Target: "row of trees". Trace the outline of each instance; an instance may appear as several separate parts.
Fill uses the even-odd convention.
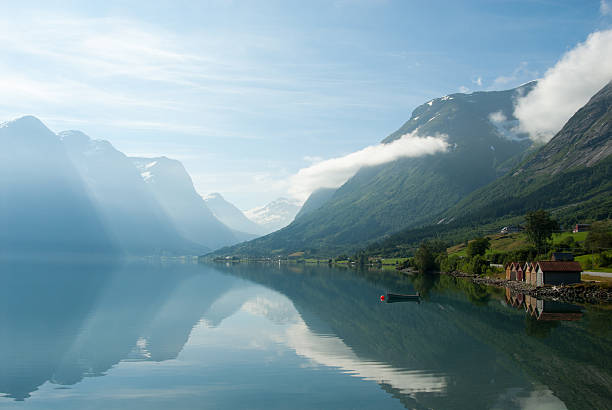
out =
[[[447,244],[439,240],[424,241],[419,247],[412,262],[414,266],[421,272],[442,271],[466,271],[471,273],[480,275],[486,273],[489,263],[484,256],[486,252],[490,247],[490,239],[482,237],[469,242],[466,253],[466,257],[460,257],[456,255],[449,256],[446,251]]]

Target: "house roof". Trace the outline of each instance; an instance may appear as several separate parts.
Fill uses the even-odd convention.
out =
[[[541,261],[537,263],[544,272],[548,271],[559,272],[581,272],[582,270],[580,263],[576,261]]]

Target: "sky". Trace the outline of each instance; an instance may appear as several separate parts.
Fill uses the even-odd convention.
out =
[[[0,122],[31,113],[41,119],[55,132],[76,128],[95,138],[105,139],[130,156],[168,156],[183,161],[201,195],[217,191],[242,210],[260,206],[281,196],[304,199],[305,194],[293,184],[313,166],[323,169],[332,160],[367,151],[408,120],[413,109],[426,101],[455,92],[506,89],[546,75],[569,52],[595,32],[612,28],[612,2],[600,0],[468,1],[341,0],[315,1],[272,0],[148,1],[63,2],[50,0],[37,2],[27,1],[3,3],[0,19]]]

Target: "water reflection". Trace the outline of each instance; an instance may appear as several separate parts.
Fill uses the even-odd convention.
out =
[[[567,303],[556,301],[538,299],[529,295],[525,295],[521,293],[514,293],[508,288],[506,288],[506,301],[508,305],[518,309],[524,309],[527,314],[539,321],[577,321],[581,319],[583,315],[581,307]]]
[[[80,408],[95,396],[113,401],[109,408],[195,407],[204,402],[239,408],[282,408],[292,396],[292,408],[332,407],[337,408],[407,407],[412,408],[523,408],[536,406],[604,408],[610,402],[612,337],[608,313],[588,310],[580,322],[559,322],[543,331],[540,325],[549,314],[572,314],[550,304],[534,302],[535,316],[526,316],[538,325],[526,325],[524,312],[515,309],[516,301],[502,291],[447,277],[399,276],[394,273],[341,270],[325,267],[247,265],[205,266],[182,264],[20,264],[4,265],[0,280],[0,391],[8,397],[0,400],[0,407],[23,400],[31,407]],[[421,293],[422,303],[381,304],[377,299],[387,288],[403,294]],[[524,295],[519,306],[527,307]],[[155,396],[154,403],[142,398]]]

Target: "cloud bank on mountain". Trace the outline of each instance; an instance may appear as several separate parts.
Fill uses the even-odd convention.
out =
[[[448,149],[447,135],[439,134],[432,136],[418,136],[418,129],[390,143],[373,145],[347,155],[322,161],[300,170],[290,178],[290,186],[289,191],[292,196],[302,201],[306,200],[311,193],[318,188],[337,188],[358,172],[361,167],[374,166],[394,161],[400,158],[409,157],[417,157],[444,151]]]
[[[547,142],[560,130],[567,121],[580,107],[584,106],[593,95],[612,79],[612,30],[592,32],[585,42],[581,43],[566,53],[554,66],[547,70],[543,78],[539,80],[535,88],[525,96],[518,99],[514,113],[519,120],[519,130],[528,133],[533,140],[539,142]]]

